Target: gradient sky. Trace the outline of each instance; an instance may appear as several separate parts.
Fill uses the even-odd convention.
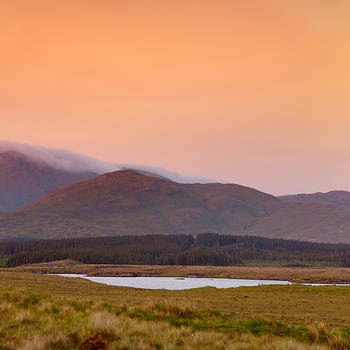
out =
[[[276,195],[337,189],[350,190],[350,22],[350,1],[340,0],[97,0],[0,0],[0,139],[60,148],[66,148],[104,160],[119,163],[136,163],[162,167],[188,175],[197,175],[250,186]]]

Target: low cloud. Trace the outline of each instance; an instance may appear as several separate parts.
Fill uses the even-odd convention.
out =
[[[186,176],[176,172],[171,171],[158,167],[149,166],[140,164],[122,164],[123,169],[131,169],[138,170],[154,174],[171,180],[175,182],[182,183],[216,183],[220,181],[213,179],[204,177]]]
[[[83,172],[88,171],[100,174],[115,171],[123,168],[115,164],[107,163],[88,156],[70,151],[66,149],[60,149],[48,148],[40,146],[19,143],[7,141],[0,141],[0,153],[12,151],[21,153],[33,159],[44,163],[57,169],[73,172]]]
[[[169,171],[163,168],[137,164],[115,164],[101,161],[92,157],[91,157],[65,149],[48,148],[40,146],[20,143],[9,141],[0,141],[0,154],[6,152],[14,151],[25,155],[28,157],[46,164],[57,169],[73,172],[93,172],[100,174],[126,169],[132,169],[137,171],[151,173],[171,180],[180,183],[208,183],[219,182],[216,180],[203,177],[194,177],[181,175],[180,173]]]

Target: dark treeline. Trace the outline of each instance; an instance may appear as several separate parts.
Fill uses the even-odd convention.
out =
[[[168,265],[215,265],[219,266],[240,265],[324,266],[343,267],[350,267],[350,245],[342,244],[327,244],[296,241],[249,236],[234,236],[207,233],[199,235],[195,238],[189,235],[156,235],[105,237],[32,241],[22,242],[6,242],[0,243],[0,256],[3,266],[10,267],[33,263],[47,262],[65,259],[74,259],[84,263]]]

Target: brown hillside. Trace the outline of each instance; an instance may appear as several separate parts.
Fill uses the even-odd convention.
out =
[[[334,207],[341,208],[350,211],[350,192],[344,191],[332,191],[325,193],[320,192],[311,194],[304,194],[290,195],[278,197],[283,201],[288,202],[298,202],[303,203],[307,202],[322,203],[330,204]]]
[[[32,202],[53,190],[97,176],[97,174],[90,172],[78,173],[74,173],[55,169],[41,162],[32,159],[18,152],[12,151],[10,152],[4,152],[0,154],[0,211],[8,211],[20,208]]]
[[[350,243],[350,212],[343,209],[337,208],[325,203],[304,203],[282,202],[277,205],[275,210],[269,215],[258,219],[250,229],[249,234],[273,238],[278,238],[318,242],[335,243]]]
[[[187,233],[194,234],[202,232],[238,233],[243,232],[258,218],[270,214],[271,208],[280,201],[272,196],[247,187],[230,184],[180,184],[167,180],[145,176],[130,170],[125,170],[102,175],[98,177],[54,191],[27,207],[14,213],[7,214],[0,222],[0,237],[26,236],[33,238],[48,238],[107,235],[162,233],[166,234],[177,233]]]
[[[153,234],[172,234],[176,233],[191,234],[210,232],[229,234],[242,234],[319,242],[350,243],[350,212],[324,203],[305,203],[283,202],[272,196],[247,187],[231,184],[181,184],[159,178],[146,176],[130,170],[124,170],[106,174],[54,191],[39,199],[32,204],[15,212],[2,214],[0,222],[0,239],[84,237],[108,235]]]

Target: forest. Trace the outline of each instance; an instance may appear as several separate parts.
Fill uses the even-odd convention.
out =
[[[54,261],[65,259],[71,259],[90,264],[126,264],[157,265],[242,266],[277,266],[300,267],[350,267],[350,244],[330,244],[267,238],[251,236],[238,236],[203,233],[196,236],[186,235],[158,235],[103,237],[30,241],[23,242],[0,242],[0,266],[5,267],[13,267],[28,264]]]

